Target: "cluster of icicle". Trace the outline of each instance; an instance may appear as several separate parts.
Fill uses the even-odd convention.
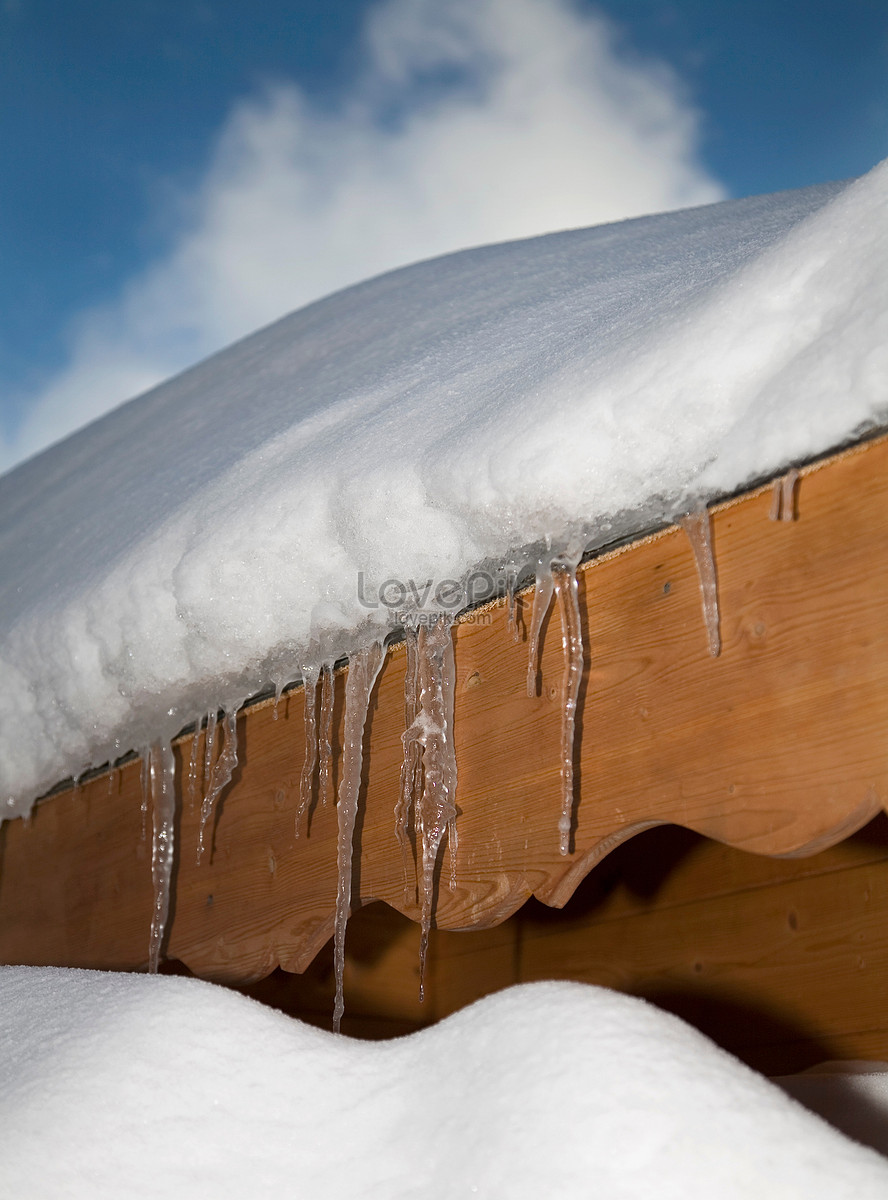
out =
[[[142,838],[145,839],[149,800],[152,812],[152,878],[154,899],[149,939],[149,971],[154,974],[159,967],[169,915],[171,887],[175,853],[176,795],[175,761],[171,743],[158,741],[142,752]],[[212,831],[216,802],[231,780],[237,765],[237,716],[241,702],[230,706],[219,721],[219,712],[213,708],[206,716],[203,758],[199,760],[200,734],[203,718],[195,723],[188,774],[187,788],[190,805],[194,805],[198,788],[203,784],[197,852],[197,862],[199,866],[207,848],[207,833]],[[217,755],[218,730],[222,728],[224,735]]]
[[[405,903],[418,902],[420,913],[420,998],[423,994],[427,952],[434,911],[436,873],[445,837],[449,848],[451,889],[457,885],[457,768],[454,739],[455,663],[452,637],[454,612],[420,612],[403,626],[406,645],[405,726],[399,794],[395,808],[395,833],[405,864]],[[561,797],[558,836],[561,855],[570,853],[573,817],[575,724],[584,658],[577,575],[581,553],[576,544],[558,549],[548,544],[537,559],[530,622],[525,624],[528,647],[527,690],[530,697],[538,695],[542,632],[554,599],[559,616],[563,656],[560,763]],[[364,732],[373,689],[384,660],[386,635],[382,633],[368,646],[352,654],[346,679],[343,751],[337,806],[337,895],[334,928],[335,1001],[334,1028],[339,1030],[344,1008],[343,983],[346,926],[350,910],[354,839],[362,771]],[[150,797],[153,817],[152,868],[154,899],[149,946],[149,971],[158,970],[169,912],[171,879],[174,860],[175,766],[170,743],[153,744],[143,755],[143,835]],[[217,802],[237,767],[237,704],[207,713],[202,756],[199,736],[204,717],[196,723],[188,775],[188,793],[192,806],[201,794],[197,863],[201,863],[211,843]],[[320,803],[327,805],[332,791],[333,659],[303,668],[305,753],[295,825],[297,838],[317,780]],[[690,541],[698,573],[710,652],[716,656],[720,650],[718,599],[709,510],[702,502],[679,521]],[[792,473],[776,484],[772,517],[793,520],[796,475]],[[513,563],[505,571],[509,627],[516,642],[520,640],[515,601],[518,571]],[[277,685],[275,716],[283,685]]]

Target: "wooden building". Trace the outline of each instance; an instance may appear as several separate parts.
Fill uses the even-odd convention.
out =
[[[712,508],[722,650],[709,655],[693,554],[681,528],[664,528],[582,563],[579,574],[585,657],[577,725],[572,853],[559,854],[562,645],[554,613],[545,632],[540,695],[526,695],[527,647],[510,634],[504,600],[468,613],[455,629],[459,842],[451,889],[446,850],[440,866],[425,1001],[420,1004],[416,891],[393,830],[405,723],[403,644],[389,648],[368,720],[347,945],[345,1033],[378,1038],[419,1028],[491,991],[524,980],[568,977],[640,994],[680,1014],[756,1067],[777,1073],[828,1058],[888,1058],[888,613],[888,438],[875,438],[803,467],[782,520],[773,520],[771,483]],[[192,734],[178,738],[178,851],[164,965],[237,987],[328,1028],[333,994],[331,940],[336,896],[336,814],[314,792],[307,823],[294,832],[304,754],[303,690],[295,687],[282,700],[252,703],[238,716],[239,763],[215,813],[212,854],[196,862],[200,800],[189,786]],[[146,966],[152,906],[151,841],[142,834],[140,763],[135,759],[56,792],[38,804],[29,823],[6,823],[0,832],[0,960],[138,971]],[[343,670],[335,676],[334,741],[342,736]],[[528,623],[529,592],[518,595],[519,629]]]

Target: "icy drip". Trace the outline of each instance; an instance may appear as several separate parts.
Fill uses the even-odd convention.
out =
[[[205,849],[206,828],[210,825],[218,798],[231,779],[237,764],[237,717],[238,705],[234,705],[224,718],[224,743],[208,777],[206,791],[201,805],[199,833],[196,864],[200,865]]]
[[[769,516],[772,521],[791,522],[795,520],[795,497],[796,485],[799,478],[799,472],[796,468],[792,468],[783,476],[774,481],[772,492],[772,501]]]
[[[529,648],[527,679],[527,695],[533,697],[537,695],[537,679],[539,668],[541,633],[545,618],[551,604],[554,588],[551,557],[548,553],[537,560],[531,624],[528,638]]]
[[[207,716],[204,747],[205,747],[203,776],[204,782],[209,783],[212,769],[218,716],[216,708],[208,712]]]
[[[303,668],[304,702],[304,731],[305,753],[300,782],[300,801],[295,820],[295,836],[299,836],[299,825],[310,804],[316,763],[318,755],[318,735],[316,714],[318,668]]]
[[[453,731],[456,672],[452,638],[452,615],[441,614],[432,622],[420,626],[416,640],[418,695],[418,711],[404,738],[405,752],[412,741],[422,748],[422,792],[414,802],[414,821],[421,864],[419,894],[421,917],[420,964],[420,999],[424,999],[424,978],[434,901],[434,875],[444,834],[448,834],[451,850],[451,884],[455,884],[456,803],[457,770]]]
[[[141,795],[140,812],[141,820],[140,835],[141,841],[145,842],[147,835],[147,819],[150,789],[150,770],[149,765],[150,749],[146,747],[141,753]]]
[[[395,833],[401,849],[404,868],[405,905],[411,902],[411,891],[415,892],[415,873],[412,869],[409,829],[410,813],[414,811],[422,777],[421,760],[421,746],[413,731],[420,701],[417,646],[418,630],[414,625],[407,625],[405,629],[406,663],[405,676],[405,731],[401,738],[404,749],[400,777],[399,799],[395,807]]]
[[[516,593],[518,578],[518,568],[509,565],[506,569],[506,585],[508,620],[508,628],[515,643],[520,642],[520,632],[517,619],[516,608]]]
[[[325,663],[322,668],[321,679],[322,686],[321,691],[320,725],[318,743],[318,756],[319,796],[322,806],[326,807],[332,791],[332,731],[334,696],[334,679],[332,663]]]
[[[175,788],[175,762],[171,744],[158,742],[153,745],[147,755],[147,775],[151,793],[153,814],[152,875],[154,901],[149,942],[149,972],[157,973],[169,911],[171,881],[174,859],[174,830],[176,803]]]
[[[187,789],[188,793],[189,809],[194,810],[198,785],[199,768],[201,764],[199,752],[200,746],[200,735],[202,721],[199,717],[196,721],[192,741],[189,761]]]
[[[704,620],[708,636],[709,649],[712,656],[718,656],[720,652],[719,614],[716,572],[712,545],[710,512],[702,500],[692,512],[681,518],[680,523],[689,540],[694,557],[700,585]]]
[[[358,808],[363,756],[363,736],[371,693],[384,659],[383,643],[379,641],[351,656],[347,673],[342,772],[337,807],[338,834],[337,845],[337,896],[334,935],[334,966],[336,989],[333,1019],[334,1031],[339,1032],[344,1008],[343,988],[345,935],[351,900],[353,837]]]
[[[560,853],[566,856],[569,852],[574,792],[574,748],[576,713],[583,668],[583,643],[575,562],[560,561],[552,563],[552,579],[561,622],[564,665],[562,709],[561,755],[562,808],[559,821]]]

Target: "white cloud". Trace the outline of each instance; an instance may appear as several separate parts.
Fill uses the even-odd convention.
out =
[[[392,267],[462,247],[712,201],[724,194],[697,159],[697,118],[675,76],[662,64],[629,57],[610,23],[561,0],[384,0],[369,12],[364,36],[362,73],[334,111],[320,109],[293,84],[278,84],[235,107],[218,139],[210,168],[188,206],[188,215],[169,254],[134,277],[114,303],[82,315],[71,335],[72,349],[68,365],[32,401],[17,438],[0,448],[0,464],[8,466],[214,349],[321,295]]]

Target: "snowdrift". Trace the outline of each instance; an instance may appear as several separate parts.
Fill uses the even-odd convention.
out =
[[[488,998],[426,1031],[393,1042],[370,1044],[319,1032],[213,985],[193,980],[30,968],[0,970],[3,1084],[0,1093],[0,1153],[5,1193],[30,1197],[149,1197],[161,1191],[185,1198],[293,1194],[312,1200],[364,1197],[510,1197],[711,1199],[772,1198],[874,1200],[888,1193],[888,1162],[829,1127],[683,1023],[636,999],[578,984],[529,984]]]

